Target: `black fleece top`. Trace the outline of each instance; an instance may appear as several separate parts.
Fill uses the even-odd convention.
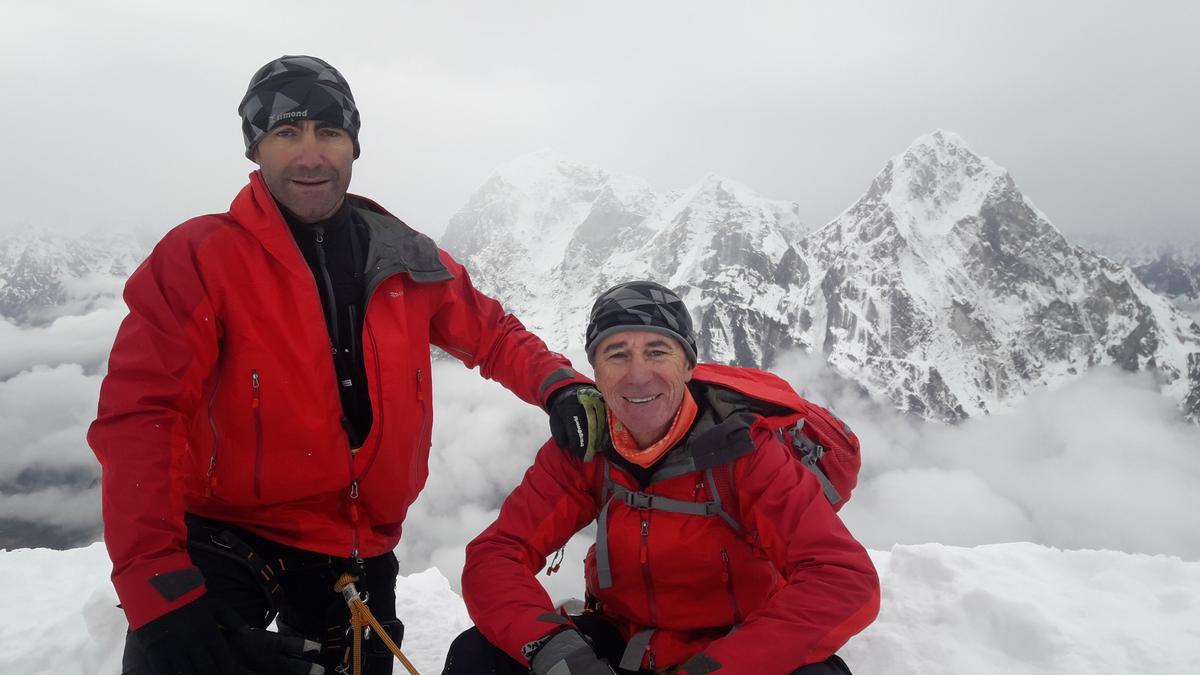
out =
[[[369,240],[368,227],[356,218],[348,200],[344,200],[341,207],[327,219],[311,224],[301,223],[281,205],[281,210],[316,282],[329,335],[343,413],[342,421],[352,448],[360,447],[371,429],[373,417],[367,384],[362,344],[366,300],[364,280],[364,272]]]

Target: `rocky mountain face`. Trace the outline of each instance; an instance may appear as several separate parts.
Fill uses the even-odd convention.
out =
[[[101,295],[110,295],[120,291],[119,284],[132,272],[149,251],[129,233],[92,234],[79,237],[32,229],[13,233],[0,240],[0,316],[18,324],[37,325],[48,323],[59,316],[86,313],[88,305]]]
[[[545,150],[513,161],[494,172],[449,223],[441,244],[468,266],[478,287],[503,301],[551,344],[561,349],[580,347],[589,309],[596,295],[620,281],[651,277],[681,291],[694,313],[704,338],[703,358],[750,363],[770,363],[779,349],[795,346],[796,335],[789,323],[787,289],[807,273],[795,245],[806,231],[798,217],[798,204],[767,199],[736,182],[711,173],[686,190],[661,195],[639,178],[614,174],[567,160]]]
[[[839,370],[895,402],[901,408],[924,416],[951,420],[999,409],[1035,388],[1101,364],[1115,364],[1128,370],[1154,369],[1169,392],[1182,400],[1200,390],[1200,327],[1142,284],[1128,268],[1070,244],[1021,191],[1006,170],[975,154],[955,135],[939,132],[922,138],[887,164],[865,195],[839,217],[807,239],[812,257],[824,268],[820,285],[810,285],[808,299],[822,350]]]
[[[499,167],[450,223],[441,243],[472,271],[479,286],[495,296],[556,348],[580,348],[588,310],[596,294],[615,283],[638,278],[652,278],[677,290],[691,308],[698,327],[701,359],[768,368],[782,349],[820,351],[834,368],[869,392],[923,418],[952,421],[1005,408],[1036,388],[1104,364],[1155,372],[1164,389],[1193,414],[1200,414],[1200,327],[1140,281],[1129,268],[1069,243],[1021,192],[1007,171],[972,152],[958,136],[941,131],[922,137],[886,165],[863,196],[833,221],[814,231],[801,225],[795,203],[768,200],[737,182],[711,174],[686,190],[663,195],[638,178],[613,174],[541,152]]]

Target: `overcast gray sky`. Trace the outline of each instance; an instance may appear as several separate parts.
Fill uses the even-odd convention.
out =
[[[4,162],[0,162],[1,231],[32,224],[75,230],[124,227],[163,229],[195,214],[224,210],[253,165],[244,158],[236,107],[252,72],[281,53],[321,55],[347,75],[362,111],[362,154],[351,190],[371,197],[434,237],[495,165],[542,147],[609,170],[640,175],[662,190],[688,186],[710,170],[741,181],[769,197],[796,200],[807,223],[823,225],[860,196],[886,161],[920,135],[939,127],[957,132],[977,151],[1010,170],[1022,188],[1068,236],[1085,232],[1198,237],[1200,205],[1200,39],[1200,3],[1069,1],[741,2],[342,2],[247,3],[213,0],[197,3],[0,0],[0,80],[3,84]]]

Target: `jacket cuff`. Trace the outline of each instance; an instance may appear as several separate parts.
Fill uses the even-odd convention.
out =
[[[542,408],[548,411],[550,401],[555,393],[572,384],[585,384],[590,385],[595,384],[590,380],[571,368],[560,367],[549,374],[540,384],[538,397]]]
[[[139,565],[132,566],[113,576],[113,584],[132,631],[147,623],[204,595],[205,591],[203,576],[184,552]]]

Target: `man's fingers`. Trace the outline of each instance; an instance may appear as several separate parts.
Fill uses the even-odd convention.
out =
[[[232,639],[240,651],[254,653],[274,653],[308,657],[314,657],[320,654],[321,644],[301,636],[289,635],[282,635],[276,632],[260,629],[246,628],[232,633]]]
[[[275,663],[277,670],[271,672],[277,672],[286,673],[290,675],[324,675],[326,671],[323,666],[309,661],[284,657],[276,658]]]

